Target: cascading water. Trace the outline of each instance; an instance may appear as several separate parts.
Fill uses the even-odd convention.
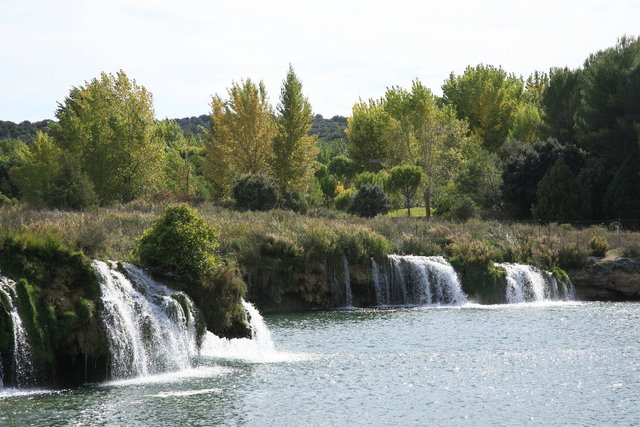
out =
[[[341,271],[339,272],[334,272],[333,276],[330,279],[332,295],[334,306],[338,307],[351,308],[353,305],[353,301],[350,278],[349,264],[346,256],[342,256]]]
[[[463,291],[458,277],[454,269],[443,257],[437,256],[428,257],[407,255],[408,256],[388,255],[381,267],[372,259],[372,273],[377,305],[383,306],[398,305],[427,305],[431,304],[460,305],[467,302],[467,298]]]
[[[33,366],[31,360],[30,346],[24,326],[16,305],[15,304],[16,295],[15,282],[3,276],[0,276],[0,298],[2,298],[2,303],[11,321],[13,334],[13,351],[11,363],[13,377],[12,381],[19,386],[24,386],[31,383],[33,379]],[[0,377],[0,389],[5,382],[3,377]],[[3,363],[0,368],[4,368]],[[3,376],[5,372],[0,372]]]
[[[504,268],[507,272],[505,298],[507,303],[538,302],[549,300],[571,300],[575,299],[572,283],[561,280],[557,280],[552,273],[540,270],[533,266],[511,263],[499,263],[495,266]]]
[[[207,357],[229,359],[239,359],[254,362],[274,362],[297,360],[301,356],[286,353],[278,352],[275,348],[270,332],[262,317],[256,308],[251,304],[243,300],[242,303],[244,308],[248,315],[251,329],[251,339],[246,338],[232,339],[221,338],[209,332],[206,333],[200,352],[200,356]]]
[[[192,302],[184,293],[174,291],[154,281],[139,269],[125,263],[126,275],[105,262],[94,261],[93,265],[97,272],[101,288],[103,309],[101,314],[110,348],[110,373],[113,378],[140,376],[155,373],[185,369],[191,367],[191,359],[197,352],[195,321],[195,313]]]

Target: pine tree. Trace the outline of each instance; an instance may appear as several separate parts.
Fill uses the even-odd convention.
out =
[[[610,219],[640,220],[640,169],[634,161],[632,155],[628,155],[626,159],[616,173],[615,177],[608,187],[604,200],[604,210]]]
[[[588,216],[587,211],[586,197],[583,189],[579,184],[576,177],[564,160],[561,155],[548,172],[539,182],[537,188],[537,202],[532,211],[534,218],[545,221],[569,221]]]

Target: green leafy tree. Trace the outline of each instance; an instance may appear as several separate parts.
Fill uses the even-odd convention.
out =
[[[481,64],[475,67],[468,67],[462,75],[456,76],[452,73],[442,86],[444,102],[455,107],[459,118],[467,120],[472,131],[481,138],[485,147],[491,151],[499,151],[507,137],[512,127],[516,110],[523,96],[524,84],[522,79],[507,74],[503,69]]]
[[[101,203],[122,202],[129,201],[146,193],[155,190],[161,168],[162,156],[162,146],[152,138],[155,123],[152,96],[146,89],[127,77],[122,70],[115,75],[102,73],[99,78],[86,82],[84,86],[72,89],[69,95],[56,111],[58,122],[51,125],[51,133],[57,146],[79,163],[82,171],[87,174]]]
[[[328,172],[336,177],[346,184],[350,183],[351,179],[355,176],[357,172],[357,168],[355,162],[344,155],[340,155],[333,158],[330,162],[327,168]]]
[[[372,186],[366,185],[361,187],[353,198],[348,210],[351,213],[363,217],[371,218],[381,214],[385,214],[388,212],[390,204],[388,199],[382,188],[378,186]]]
[[[193,154],[193,150],[179,125],[174,121],[165,119],[158,122],[154,132],[154,138],[159,142],[161,142],[164,149],[164,162],[163,178],[160,186],[174,196],[190,198],[196,196],[196,185],[194,184],[196,169],[190,158]]]
[[[582,218],[587,208],[584,193],[575,176],[561,155],[555,162],[549,171],[539,182],[536,189],[537,197],[537,201],[533,209],[533,215],[535,219],[546,221],[562,221],[564,222]]]
[[[414,198],[424,176],[421,168],[417,166],[401,165],[393,168],[389,173],[387,184],[392,191],[396,191],[400,193],[404,199],[405,208],[407,209],[407,216],[411,216],[410,209]]]
[[[378,171],[381,163],[388,165],[395,164],[393,145],[388,137],[388,131],[390,124],[390,117],[386,112],[381,101],[370,100],[366,102],[361,100],[352,108],[352,115],[348,120],[348,126],[346,130],[349,141],[349,154],[360,170]]]
[[[8,139],[6,140],[0,140],[0,193],[9,198],[18,198],[20,194],[18,186],[14,179],[12,171],[19,167],[30,149],[23,141],[16,139]]]
[[[313,172],[313,163],[318,153],[317,142],[317,136],[309,134],[313,117],[310,103],[302,93],[302,86],[291,65],[281,90],[280,103],[277,108],[278,113],[277,124],[277,133],[273,141],[273,152],[272,167],[273,175],[279,182],[284,192],[298,192],[305,191],[309,179]]]
[[[213,184],[217,197],[229,196],[234,180],[245,175],[267,175],[271,172],[269,163],[273,155],[272,144],[277,131],[272,108],[268,102],[265,86],[262,82],[256,85],[249,78],[240,83],[233,83],[228,91],[229,99],[224,101],[218,94],[212,98],[211,128],[205,136],[206,158],[204,164],[204,171]]]
[[[28,151],[24,152],[21,161],[21,166],[17,167],[14,174],[16,183],[24,200],[28,203],[33,205],[42,207],[47,206],[47,197],[52,191],[54,184],[54,180],[60,169],[61,150],[56,145],[50,136],[39,131]]]
[[[396,149],[399,157],[406,163],[421,167],[425,175],[423,190],[423,195],[427,219],[431,216],[432,199],[437,192],[449,182],[465,151],[465,146],[474,142],[467,136],[468,130],[465,122],[457,119],[454,109],[447,107],[439,107],[434,96],[422,83],[415,80],[410,91],[400,88],[390,88],[385,95],[385,107],[392,121],[388,131],[397,142]]]

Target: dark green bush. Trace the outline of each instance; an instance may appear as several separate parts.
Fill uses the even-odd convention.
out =
[[[363,217],[371,218],[379,214],[385,214],[388,212],[390,205],[389,200],[381,187],[378,186],[364,185],[358,191],[354,197],[348,211],[353,214]]]
[[[460,195],[455,198],[451,204],[449,211],[445,215],[445,217],[454,221],[459,221],[464,222],[472,218],[478,218],[480,210],[478,206],[469,196],[465,195]]]
[[[282,192],[281,205],[283,209],[290,210],[303,214],[307,213],[309,209],[309,206],[306,200],[299,193],[295,192]]]
[[[282,203],[282,196],[277,183],[274,179],[260,175],[249,175],[235,180],[232,192],[232,197],[236,202],[236,206],[241,209],[259,211],[265,211],[273,209]]]

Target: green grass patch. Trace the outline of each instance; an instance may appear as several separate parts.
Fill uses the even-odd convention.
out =
[[[412,207],[410,211],[411,215],[411,217],[425,217],[426,215],[426,208],[424,207]],[[406,207],[401,209],[397,209],[397,210],[390,211],[387,215],[391,217],[407,217],[407,211]]]

